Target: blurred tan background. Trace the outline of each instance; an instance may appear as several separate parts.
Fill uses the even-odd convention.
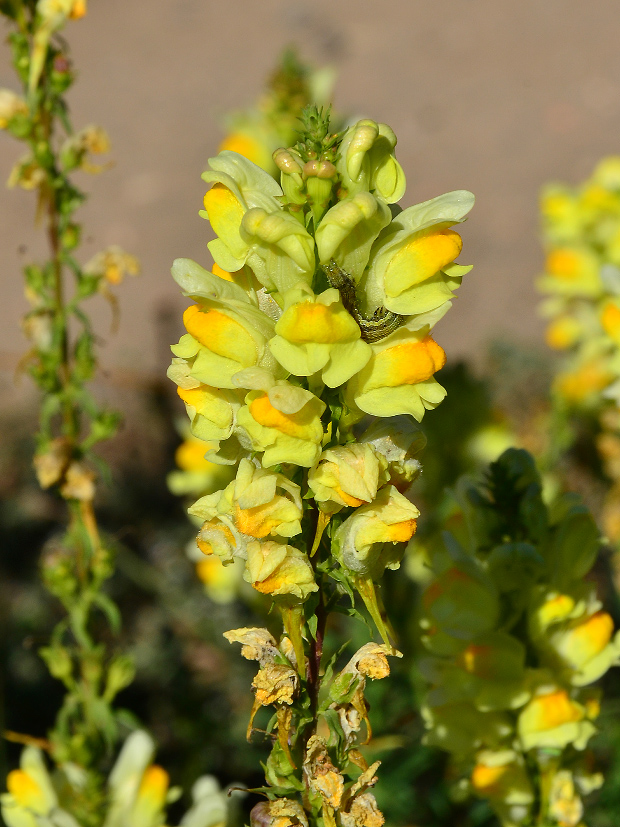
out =
[[[450,315],[438,326],[437,337],[450,356],[479,354],[488,338],[502,332],[518,339],[541,339],[533,282],[542,262],[537,236],[537,193],[547,180],[580,181],[603,154],[620,153],[620,10],[617,0],[340,0],[261,0],[90,0],[88,17],[65,28],[80,77],[70,97],[75,126],[99,123],[112,135],[114,169],[98,177],[82,176],[80,183],[92,196],[82,215],[86,229],[83,260],[107,244],[119,244],[142,259],[143,276],[126,281],[118,291],[123,315],[118,336],[109,337],[110,309],[100,297],[93,300],[92,310],[105,343],[101,359],[111,384],[129,384],[161,373],[168,359],[167,345],[180,331],[180,311],[186,305],[168,273],[176,256],[188,256],[208,266],[207,225],[198,215],[205,187],[199,177],[222,137],[221,118],[226,111],[252,104],[284,46],[296,44],[303,59],[316,65],[333,64],[338,74],[334,98],[338,111],[388,122],[399,136],[397,154],[409,178],[404,207],[456,188],[472,189],[478,202],[463,232],[465,244],[461,262],[475,264]],[[0,366],[4,401],[14,396],[12,372],[26,346],[17,321],[27,307],[22,295],[20,265],[39,254],[31,193],[3,191],[0,201],[2,296],[0,303]],[[22,149],[9,136],[0,135],[0,173],[5,179]],[[0,85],[16,88],[5,45],[0,53]]]

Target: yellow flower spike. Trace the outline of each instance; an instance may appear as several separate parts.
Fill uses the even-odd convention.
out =
[[[616,345],[620,345],[620,308],[616,302],[610,301],[605,304],[601,313],[601,324],[605,332],[612,340]]]
[[[293,395],[292,386],[281,382],[276,389],[281,392],[280,400],[276,399],[273,392],[253,391],[246,396],[246,406],[239,411],[237,418],[238,424],[247,434],[255,451],[263,451],[262,464],[267,467],[284,462],[288,462],[304,467],[312,467],[320,456],[323,431],[321,416],[326,407],[324,402],[309,392],[297,387]],[[287,391],[295,400],[291,407],[287,406]],[[301,404],[296,400],[301,396]]]
[[[365,412],[376,416],[385,417],[408,413],[420,422],[426,410],[436,407],[445,397],[445,390],[433,379],[433,374],[445,365],[445,352],[430,336],[424,335],[424,331],[411,332],[404,327],[372,346],[373,354],[366,367],[352,378],[347,385],[346,396],[351,406],[355,405]]]
[[[320,371],[322,380],[329,387],[336,387],[344,383],[365,366],[372,354],[370,346],[361,340],[360,328],[342,304],[338,290],[330,288],[316,297],[310,290],[294,289],[285,294],[285,310],[275,326],[276,335],[269,343],[271,352],[285,369],[296,376],[311,376]]]

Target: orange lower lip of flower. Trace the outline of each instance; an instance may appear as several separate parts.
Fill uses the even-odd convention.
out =
[[[558,691],[534,698],[529,705],[529,709],[534,713],[529,728],[535,731],[542,731],[554,729],[565,724],[579,721],[583,719],[584,713],[569,697],[563,689]]]
[[[293,415],[287,415],[272,406],[267,395],[263,394],[251,402],[249,408],[251,415],[257,423],[265,427],[274,429],[284,434],[295,438],[304,439],[309,421],[309,416],[304,412],[306,405],[299,412]]]
[[[417,527],[417,523],[415,519],[410,519],[388,526],[387,525],[386,540],[395,543],[408,541],[415,534]]]
[[[261,539],[268,536],[271,532],[279,523],[279,521],[269,516],[269,506],[258,506],[247,509],[240,509],[237,504],[235,516],[235,524],[239,531],[246,535]]]
[[[228,358],[239,360],[238,355],[249,349],[256,358],[256,347],[251,336],[241,324],[227,315],[214,309],[203,311],[195,305],[191,305],[183,314],[183,321],[188,333],[201,344],[216,354]]]
[[[570,634],[571,642],[571,650],[574,646],[575,654],[583,653],[593,657],[598,654],[607,646],[611,639],[613,632],[613,621],[610,615],[604,612],[598,612],[593,615],[585,622],[574,628]]]
[[[387,267],[385,275],[385,287],[387,295],[393,297],[400,295],[406,289],[431,277],[458,257],[462,248],[462,240],[458,233],[450,229],[444,229],[439,231],[428,233],[412,240],[397,253]]]
[[[209,216],[209,220],[214,231],[218,237],[226,236],[229,231],[238,232],[244,213],[244,208],[232,192],[223,184],[217,183],[204,195],[204,206]]]
[[[280,321],[276,332],[295,344],[305,344],[310,343],[331,344],[360,337],[360,333],[352,319],[339,317],[328,307],[319,303],[304,302],[291,308]]]
[[[377,377],[376,386],[385,387],[397,387],[408,384],[412,385],[427,381],[439,370],[444,366],[446,359],[445,352],[430,336],[420,341],[400,344],[377,353],[374,361],[373,372]]]
[[[577,252],[570,250],[559,249],[553,251],[547,256],[546,265],[546,269],[549,274],[557,278],[571,280],[575,279],[579,276],[582,262]]]
[[[138,796],[151,798],[162,805],[164,803],[169,784],[169,774],[160,766],[156,765],[152,765],[145,770],[140,786]]]
[[[205,524],[212,530],[221,532],[228,543],[234,547],[236,544],[234,537],[230,529],[224,524],[219,523],[214,525]],[[202,553],[208,556],[214,554],[211,542],[202,539],[199,534],[196,541],[198,547]]]

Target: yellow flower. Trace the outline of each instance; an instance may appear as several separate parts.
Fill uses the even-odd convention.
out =
[[[553,632],[546,641],[570,671],[570,680],[573,685],[582,686],[592,683],[603,675],[611,666],[620,662],[620,638],[612,639],[614,628],[613,621],[610,615],[600,610],[590,615],[574,620],[564,628],[560,628]]]
[[[184,324],[188,333],[171,349],[175,356],[188,360],[189,374],[198,382],[217,388],[234,388],[238,387],[233,381],[234,374],[246,368],[258,365],[272,369],[276,364],[267,347],[267,340],[273,336],[273,321],[256,307],[249,303],[228,302],[217,299],[201,299],[200,304],[194,304],[187,308],[183,316]]]
[[[473,195],[466,191],[456,191],[408,208],[396,216],[372,247],[368,271],[363,284],[370,310],[383,306],[400,315],[418,315],[438,309],[451,299],[462,278],[472,268],[454,264],[454,260],[461,252],[462,242],[459,235],[449,227],[464,221],[474,202]]]
[[[247,544],[246,578],[257,591],[270,595],[286,605],[293,605],[305,601],[311,593],[318,590],[311,565],[306,554],[288,545],[284,545],[271,541],[254,541]]]
[[[553,349],[560,350],[565,350],[576,344],[583,331],[582,327],[577,320],[569,316],[564,316],[552,321],[545,332],[545,338],[547,345]]]
[[[375,579],[381,576],[386,567],[394,569],[399,567],[404,551],[404,544],[410,540],[416,530],[419,513],[417,508],[393,486],[389,485],[380,490],[373,502],[361,506],[338,527],[333,538],[334,546],[333,553],[342,566],[360,576]]]
[[[612,373],[602,364],[601,360],[594,358],[586,361],[574,369],[558,375],[554,383],[554,390],[570,403],[579,404],[587,404],[599,401],[601,391],[605,389],[614,378]]]
[[[605,332],[612,340],[616,345],[620,345],[620,308],[616,302],[612,301],[608,301],[604,306],[601,313],[601,324]]]
[[[308,478],[308,484],[321,510],[332,513],[339,511],[345,506],[356,507],[371,502],[375,499],[379,486],[389,481],[386,472],[388,463],[384,456],[380,454],[368,443],[354,444],[334,447],[323,452],[317,466],[310,471]]]
[[[275,474],[256,466],[248,459],[241,459],[236,477],[225,489],[201,498],[189,509],[189,513],[210,523],[214,520],[218,520],[228,527],[234,536],[238,551],[243,552],[247,538],[260,539],[270,536],[293,537],[301,531],[302,504],[300,487],[281,474]]]
[[[534,800],[534,795],[527,771],[522,761],[513,750],[504,750],[499,752],[484,751],[479,754],[471,776],[472,787],[479,795],[511,804],[531,804]]]
[[[589,739],[595,733],[595,728],[589,721],[585,720],[586,714],[585,708],[569,696],[566,690],[557,688],[541,688],[520,713],[517,725],[518,733],[525,751],[537,747],[563,748],[572,743],[576,749],[583,749]]]
[[[238,394],[199,383],[197,387],[189,388],[178,387],[177,392],[180,398],[185,402],[187,412],[191,422],[192,433],[201,440],[218,442],[227,439],[232,433],[235,420],[235,414],[242,405]],[[203,443],[203,457],[209,447]]]
[[[580,798],[576,791],[572,773],[568,770],[560,770],[554,775],[549,796],[549,816],[555,820],[560,827],[576,827],[580,824],[584,809]]]
[[[114,285],[120,284],[126,275],[135,276],[140,273],[140,263],[136,257],[127,253],[120,247],[114,245],[97,254],[84,266],[84,272],[89,275],[100,277]]]
[[[285,305],[284,312],[274,327],[276,335],[269,343],[271,352],[285,369],[296,376],[311,376],[320,371],[323,382],[330,387],[336,387],[344,383],[365,366],[372,353],[369,345],[361,340],[360,328],[341,303],[339,291],[331,288],[315,297],[310,289],[297,288],[286,292],[284,297]]]
[[[3,819],[8,827],[37,827],[41,823],[38,817],[47,817],[55,811],[62,817],[67,816],[67,827],[77,827],[77,823],[66,812],[57,810],[58,799],[44,761],[41,750],[33,746],[26,746],[22,752],[20,760],[20,768],[9,772],[6,781],[8,792],[0,796],[0,802]]]
[[[133,827],[160,827],[163,823],[165,818],[164,807],[169,785],[169,775],[160,765],[150,765],[145,770],[139,785],[138,792],[130,815],[129,822]]]
[[[229,151],[237,153],[243,156],[266,171],[270,173],[273,167],[272,153],[271,148],[267,146],[255,136],[248,133],[238,132],[231,132],[221,143],[219,147],[219,151]]]
[[[433,374],[445,365],[445,352],[433,339],[422,331],[412,332],[404,327],[372,346],[373,355],[367,365],[347,383],[346,394],[349,403],[372,415],[384,417],[408,413],[420,422],[426,410],[435,408],[445,396],[445,390],[433,379]]]
[[[10,90],[5,88],[0,88],[0,129],[6,129],[12,119],[18,115],[27,115],[29,110],[25,101],[19,96]]]
[[[599,295],[603,286],[600,276],[599,261],[595,254],[586,248],[572,247],[560,247],[551,250],[547,256],[545,264],[545,274],[538,280],[538,286],[542,291],[554,294],[594,297]]]
[[[237,419],[239,426],[246,431],[253,451],[264,451],[262,462],[265,467],[285,462],[292,463],[304,467],[310,467],[315,464],[320,454],[323,435],[321,416],[326,407],[324,402],[309,392],[284,382],[280,382],[276,388],[269,391],[251,391],[246,397],[246,406],[239,411]]]

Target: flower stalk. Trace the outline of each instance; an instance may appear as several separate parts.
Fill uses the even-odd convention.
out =
[[[48,540],[40,566],[46,587],[63,605],[66,615],[52,633],[50,644],[39,650],[52,675],[66,685],[65,699],[49,737],[50,754],[57,766],[70,762],[85,773],[85,785],[94,791],[100,784],[99,769],[102,760],[107,760],[119,734],[116,716],[111,705],[117,693],[131,682],[134,668],[128,658],[110,651],[95,639],[93,627],[102,614],[115,634],[120,627],[119,611],[103,588],[113,571],[114,547],[101,533],[94,508],[97,479],[93,446],[113,436],[119,423],[119,414],[102,408],[87,388],[97,364],[95,335],[82,303],[98,292],[112,300],[108,285],[118,283],[125,272],[138,273],[136,258],[113,247],[115,269],[107,260],[108,250],[81,266],[76,257],[82,230],[75,213],[86,198],[72,178],[77,171],[99,171],[90,158],[109,150],[109,140],[102,128],[90,126],[74,131],[64,95],[75,80],[66,42],[59,32],[69,20],[82,18],[86,11],[85,0],[42,0],[2,4],[2,12],[9,22],[13,64],[22,85],[22,96],[10,90],[0,90],[0,126],[24,144],[26,152],[10,173],[9,184],[37,193],[36,222],[44,224],[49,250],[48,261],[24,267],[25,293],[30,306],[22,326],[32,346],[23,363],[41,392],[40,418],[34,465],[41,487],[52,490],[67,503],[67,530]],[[99,824],[100,796],[76,795],[70,805],[82,825]],[[41,758],[29,757],[40,768]]]

